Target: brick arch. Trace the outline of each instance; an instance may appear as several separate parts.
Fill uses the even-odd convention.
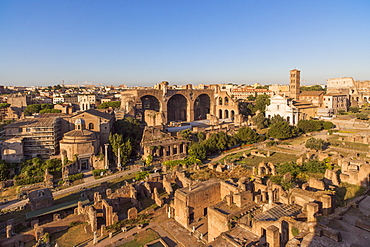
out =
[[[187,121],[188,119],[187,114],[189,105],[189,100],[182,94],[176,94],[172,96],[171,97],[167,103],[167,115],[168,121]]]
[[[197,119],[206,119],[207,114],[211,113],[210,112],[210,107],[211,103],[210,96],[207,94],[201,94],[195,99],[194,104],[194,111],[195,113],[194,118]]]
[[[156,96],[147,94],[141,97],[140,98],[142,105],[142,109],[145,110],[151,110],[160,111],[161,109],[161,102]]]

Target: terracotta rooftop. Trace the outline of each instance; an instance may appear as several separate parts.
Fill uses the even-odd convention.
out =
[[[300,94],[300,96],[319,96],[325,93],[323,92],[325,91],[302,91]]]
[[[84,111],[77,114],[72,117],[74,117],[78,116],[78,115],[86,113],[99,117],[110,120],[111,119],[113,118],[113,115],[107,113],[94,109],[90,109],[85,111]]]
[[[26,128],[39,127],[52,127],[55,121],[58,117],[42,117],[40,118],[27,118],[23,120],[18,121],[10,124],[4,127],[5,128],[28,127]]]

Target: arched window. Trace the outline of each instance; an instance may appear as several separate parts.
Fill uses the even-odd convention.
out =
[[[219,105],[222,105],[223,104],[222,100],[223,101],[221,96],[220,98],[219,96]]]
[[[225,118],[229,118],[229,114],[228,110],[225,110],[225,117],[224,115]]]
[[[94,124],[93,123],[89,123],[89,128],[90,130],[94,129]]]
[[[224,105],[228,105],[229,101],[228,97],[225,97],[224,101]]]
[[[220,109],[219,112],[219,118],[222,119],[222,109]]]

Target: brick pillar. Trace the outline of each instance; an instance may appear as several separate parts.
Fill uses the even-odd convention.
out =
[[[267,242],[269,247],[280,247],[280,239],[279,228],[273,225],[272,225],[268,227],[266,233],[266,242]]]
[[[324,216],[325,216],[329,215],[332,211],[332,199],[330,195],[323,195],[321,198],[322,205],[323,211],[324,212],[322,212]]]
[[[311,203],[306,204],[307,216],[307,222],[315,222],[316,220],[315,215],[318,211],[319,209],[319,205],[316,203],[311,202]]]

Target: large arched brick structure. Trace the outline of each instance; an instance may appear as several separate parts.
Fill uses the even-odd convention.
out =
[[[215,116],[216,105],[214,95],[214,89],[193,89],[192,85],[187,85],[185,89],[175,89],[168,86],[168,82],[163,82],[152,88],[140,88],[132,90],[127,90],[122,93],[122,99],[121,107],[125,112],[125,114],[130,115],[134,117],[143,119],[145,109],[150,110],[154,110],[162,113],[165,120],[165,124],[171,121],[193,121],[199,119],[205,119],[207,112]],[[159,101],[158,107],[146,107],[155,101],[155,99]],[[184,102],[186,102],[186,106],[184,106]],[[195,115],[199,113],[199,117]]]

